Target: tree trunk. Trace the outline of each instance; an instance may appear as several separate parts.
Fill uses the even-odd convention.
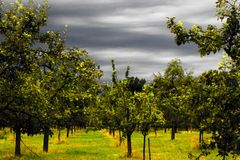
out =
[[[18,126],[15,130],[16,136],[15,151],[15,156],[20,157],[21,155],[21,150],[20,146],[21,140],[21,132],[19,127]]]
[[[236,142],[236,150],[239,151],[240,151],[240,143],[238,142]]]
[[[199,145],[201,146],[202,141],[201,137],[202,139],[201,133],[202,131],[200,129],[199,134]]]
[[[121,131],[119,128],[119,141],[121,147],[122,142],[122,138]]]
[[[71,130],[71,135],[73,135],[74,131],[74,127],[72,125]]]
[[[148,138],[148,146],[149,156],[149,160],[151,160],[151,155],[150,142],[150,138]]]
[[[157,127],[155,125],[154,130],[155,136],[157,136]]]
[[[199,135],[199,145],[201,146],[203,142],[203,132],[204,131],[200,130]]]
[[[131,134],[129,133],[127,133],[127,146],[128,150],[127,157],[132,157],[132,151],[131,138]]]
[[[109,131],[109,135],[112,135],[112,130],[110,126]]]
[[[171,133],[171,140],[175,140],[175,134],[176,128],[175,130],[175,125],[173,123]]]
[[[114,130],[113,128],[112,133],[113,138],[115,138],[115,128]]]
[[[58,143],[61,143],[61,132],[60,134],[61,130],[59,127],[58,132]]]
[[[146,146],[145,148],[146,144],[146,134],[142,135],[144,136],[143,141],[143,160],[145,160],[145,150]]]
[[[174,133],[178,133],[178,127],[176,123],[174,125]],[[175,137],[174,136],[174,138],[175,138]]]
[[[68,138],[69,137],[70,127],[69,125],[67,128],[66,138],[67,137]]]
[[[167,132],[167,128],[165,127],[164,129],[164,133],[166,133]]]
[[[190,132],[192,133],[193,128],[191,123],[190,125]]]
[[[47,131],[44,132],[43,146],[43,152],[46,152],[47,154],[48,150],[49,138],[49,132]]]

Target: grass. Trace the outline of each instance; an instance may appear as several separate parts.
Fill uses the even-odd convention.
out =
[[[29,159],[60,160],[70,160],[83,159],[83,160],[87,159],[91,160],[100,159],[104,159],[109,160],[114,159],[118,159],[120,150],[119,148],[113,146],[112,140],[106,137],[100,132],[95,132],[91,131],[87,133],[84,131],[78,131],[68,138],[65,138],[65,133],[66,132],[62,131],[61,136],[62,138],[61,143],[58,143],[57,135],[56,131],[52,138],[50,138],[49,149],[49,153],[42,153],[42,145],[43,135],[32,136],[28,136],[24,135],[22,137],[23,141],[26,145],[21,144],[22,154],[21,160]],[[0,140],[0,159],[20,159],[14,157],[14,135],[9,135],[7,140]],[[35,153],[41,157],[39,157],[33,154],[27,147],[28,147]]]
[[[180,132],[176,134],[176,138],[174,141],[170,140],[170,132],[164,134],[162,130],[161,132],[158,132],[157,137],[154,133],[150,133],[149,137],[151,145],[151,155],[152,159],[171,160],[184,160],[189,159],[188,157],[190,153],[197,156],[202,152],[199,150],[198,141],[198,132],[194,132],[190,133],[185,131]],[[134,143],[140,152],[142,152],[142,144],[143,139],[140,133],[135,133],[133,137],[133,139]],[[210,160],[217,159],[215,160],[220,159],[216,157],[216,152],[215,152],[207,157],[200,158],[203,159]],[[145,152],[148,152],[148,148],[147,151]]]
[[[49,149],[49,153],[42,153],[42,145],[43,135],[31,136],[23,135],[22,138],[24,144],[21,144],[22,158],[14,158],[14,148],[15,142],[14,135],[9,133],[5,139],[0,139],[0,159],[11,160],[9,159],[24,160],[32,159],[41,160],[78,160],[76,159],[85,160],[121,160],[125,159],[130,160],[135,160],[142,159],[142,152],[143,136],[138,132],[134,132],[132,137],[133,153],[133,158],[126,158],[126,139],[120,147],[119,144],[117,134],[115,138],[114,138],[105,131],[90,131],[86,133],[84,130],[81,130],[76,132],[68,138],[66,138],[65,131],[61,131],[61,143],[58,143],[57,132],[55,131],[53,136],[50,140]],[[151,154],[152,160],[184,160],[189,159],[188,157],[189,153],[198,156],[201,152],[198,148],[198,132],[193,132],[191,133],[182,131],[176,134],[176,140],[172,141],[170,139],[170,132],[166,133],[159,131],[156,136],[154,133],[150,133],[147,138],[150,138],[151,145]],[[220,160],[221,158],[216,156],[217,151],[213,151],[213,153],[206,157],[202,157],[201,160]],[[146,159],[148,159],[148,150],[146,147]],[[233,159],[231,156],[227,159]],[[204,138],[207,138],[206,134]],[[30,148],[32,152],[28,149]],[[236,159],[240,160],[240,158]],[[36,153],[37,155],[33,154]]]

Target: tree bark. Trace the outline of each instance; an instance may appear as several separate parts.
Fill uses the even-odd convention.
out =
[[[43,152],[47,152],[46,153],[48,152],[49,138],[49,132],[47,131],[44,132],[43,146]]]
[[[200,129],[199,134],[199,145],[201,146],[202,141],[201,137],[202,139],[201,133],[202,131]]]
[[[69,127],[68,125],[67,130],[66,136],[68,139],[70,131],[70,126]]]
[[[72,125],[71,130],[71,135],[73,135],[74,131],[74,127]]]
[[[239,151],[240,151],[240,143],[238,141],[236,144],[236,150]]]
[[[109,129],[108,134],[111,135],[112,135],[112,130],[110,126]]]
[[[60,134],[61,130],[59,127],[58,132],[58,143],[61,143],[61,132]]]
[[[191,123],[190,125],[190,132],[192,133],[193,128]]]
[[[154,126],[154,131],[156,137],[157,135],[157,128],[158,127]]]
[[[112,133],[113,138],[115,138],[115,128],[114,130],[113,128]]]
[[[122,138],[121,131],[119,128],[119,141],[121,147],[122,142]]]
[[[146,134],[142,135],[144,136],[143,141],[143,160],[145,160],[145,155],[146,141]]]
[[[15,150],[15,156],[20,157],[21,155],[21,150],[20,146],[21,140],[21,132],[19,127],[16,127],[15,131],[16,135]]]
[[[151,155],[150,142],[150,138],[148,138],[148,146],[149,156],[149,160],[151,160]]]
[[[172,124],[171,136],[171,140],[175,140],[175,130],[176,132],[175,126],[176,125]]]
[[[200,130],[199,135],[199,145],[201,146],[203,142],[203,132],[204,131]]]
[[[132,157],[132,151],[131,138],[131,134],[129,133],[127,133],[127,146],[128,150],[127,157]]]

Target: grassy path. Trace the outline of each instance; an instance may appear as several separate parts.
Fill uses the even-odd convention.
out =
[[[166,134],[162,131],[158,131],[157,135],[156,135],[152,132],[147,136],[150,138],[151,146],[151,156],[152,160],[188,160],[189,158],[189,154],[196,156],[200,155],[201,151],[199,150],[198,141],[199,132],[191,132],[181,131],[176,134],[176,138],[174,141],[170,140],[170,132],[169,130]],[[132,136],[133,154],[133,158],[132,156],[131,160],[141,160],[142,158],[142,150],[143,138],[142,134],[138,132],[134,132]],[[201,157],[200,160],[221,160],[221,157],[217,157],[217,152],[212,150],[212,154],[211,154],[206,157]],[[126,147],[126,142],[120,147],[123,155],[125,155],[127,150]],[[104,134],[115,142],[115,144],[119,144],[118,139],[118,137],[113,138],[110,136],[105,132]],[[229,157],[225,160],[240,160],[240,157],[236,158],[236,159],[232,157]],[[146,146],[146,160],[148,160],[148,149]],[[207,137],[211,136],[209,135],[205,135],[205,139],[206,141],[210,140]],[[127,158],[123,157],[121,157],[125,159]]]
[[[66,138],[65,131],[62,131],[61,136],[61,143],[58,143],[57,134],[56,132],[50,140],[49,149],[49,153],[42,153],[42,145],[43,135],[31,136],[23,135],[22,138],[26,146],[21,143],[22,157],[20,158],[16,158],[13,156],[14,152],[14,145],[15,143],[13,134],[9,133],[6,140],[0,138],[0,159],[6,160],[10,160],[14,159],[19,160],[61,160],[125,160],[137,160],[142,159],[142,145],[143,137],[140,133],[136,132],[132,135],[133,154],[133,158],[126,158],[126,153],[127,149],[126,145],[126,141],[119,147],[118,135],[114,138],[104,131],[95,131],[97,132],[90,131],[86,133],[84,130],[76,132],[68,138]],[[176,140],[171,142],[170,137],[170,133],[163,133],[163,131],[159,131],[156,137],[153,132],[148,136],[151,141],[151,146],[152,160],[187,160],[189,153],[196,155],[200,154],[200,151],[198,149],[198,132],[194,132],[190,133],[186,132],[179,132],[176,136]],[[221,158],[216,156],[216,152],[207,157],[202,157],[201,160],[220,160]],[[39,157],[30,152],[27,146],[35,153],[41,157]],[[146,157],[148,157],[148,150],[146,147]],[[232,160],[233,158],[229,156],[228,160]],[[240,160],[240,158],[235,159]]]
[[[49,153],[42,153],[42,141],[43,137],[42,135],[32,136],[28,136],[24,135],[23,138],[24,143],[35,153],[41,157],[38,157],[30,152],[22,143],[21,146],[23,156],[22,156],[21,160],[29,159],[58,160],[94,160],[116,160],[120,159],[119,153],[121,152],[120,148],[114,146],[113,141],[105,136],[100,132],[95,132],[91,131],[87,133],[84,131],[77,131],[74,135],[69,137],[70,138],[65,138],[64,132],[62,132],[62,141],[59,145],[56,135],[50,139],[49,149]],[[18,159],[13,157],[14,149],[14,139],[13,135],[10,135],[7,140],[0,140],[0,159]]]

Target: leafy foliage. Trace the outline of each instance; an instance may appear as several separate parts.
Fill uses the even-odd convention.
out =
[[[70,49],[65,48],[64,32],[43,31],[42,28],[46,25],[47,17],[47,1],[42,5],[37,6],[34,1],[29,0],[27,6],[18,0],[14,3],[11,3],[8,9],[4,9],[5,5],[1,2],[0,23],[0,32],[1,36],[0,45],[0,98],[0,116],[1,126],[13,127],[20,139],[20,132],[24,133],[33,134],[49,131],[55,124],[59,127],[65,126],[65,122],[75,116],[83,115],[83,108],[95,102],[95,95],[100,91],[100,85],[98,81],[102,74],[99,68],[89,56],[87,52],[78,48]],[[16,155],[20,156],[20,144],[18,144],[18,150]]]
[[[213,25],[208,25],[206,29],[198,25],[194,25],[189,29],[184,28],[183,24],[180,20],[177,24],[174,17],[167,20],[167,26],[172,33],[176,35],[175,40],[178,46],[179,45],[192,42],[198,45],[200,56],[208,55],[211,53],[215,53],[224,50],[233,61],[233,63],[239,65],[240,61],[239,59],[240,49],[239,51],[240,45],[240,13],[239,15],[240,8],[240,4],[238,0],[218,0],[216,4],[216,14],[218,18],[222,21],[222,26],[219,28]]]
[[[205,73],[201,76],[202,90],[200,94],[202,98],[205,102],[198,102],[203,105],[198,107],[201,114],[204,114],[204,119],[200,125],[204,128],[210,130],[213,134],[213,141],[210,146],[214,147],[216,144],[223,159],[230,153],[235,154],[239,154],[239,114],[239,83],[240,49],[239,51],[240,45],[240,4],[238,0],[218,0],[216,3],[216,15],[222,23],[221,27],[217,27],[209,24],[206,29],[198,25],[193,25],[190,29],[186,29],[181,22],[176,22],[174,17],[168,19],[167,26],[174,35],[175,33],[175,38],[177,45],[193,42],[197,45],[201,56],[208,55],[211,53],[215,53],[223,50],[232,60],[225,61],[220,67],[221,71],[210,71]],[[206,114],[208,110],[212,113]]]
[[[205,127],[213,131],[213,140],[212,144],[216,145],[219,150],[219,154],[225,157],[230,153],[235,154],[239,154],[239,143],[240,145],[239,136],[239,116],[240,118],[239,111],[239,98],[240,94],[239,89],[240,88],[239,81],[239,73],[233,72],[218,71],[214,70],[215,71],[209,71],[202,75],[202,81],[207,88],[209,95],[207,101],[208,107],[211,108],[211,115],[204,120]]]

